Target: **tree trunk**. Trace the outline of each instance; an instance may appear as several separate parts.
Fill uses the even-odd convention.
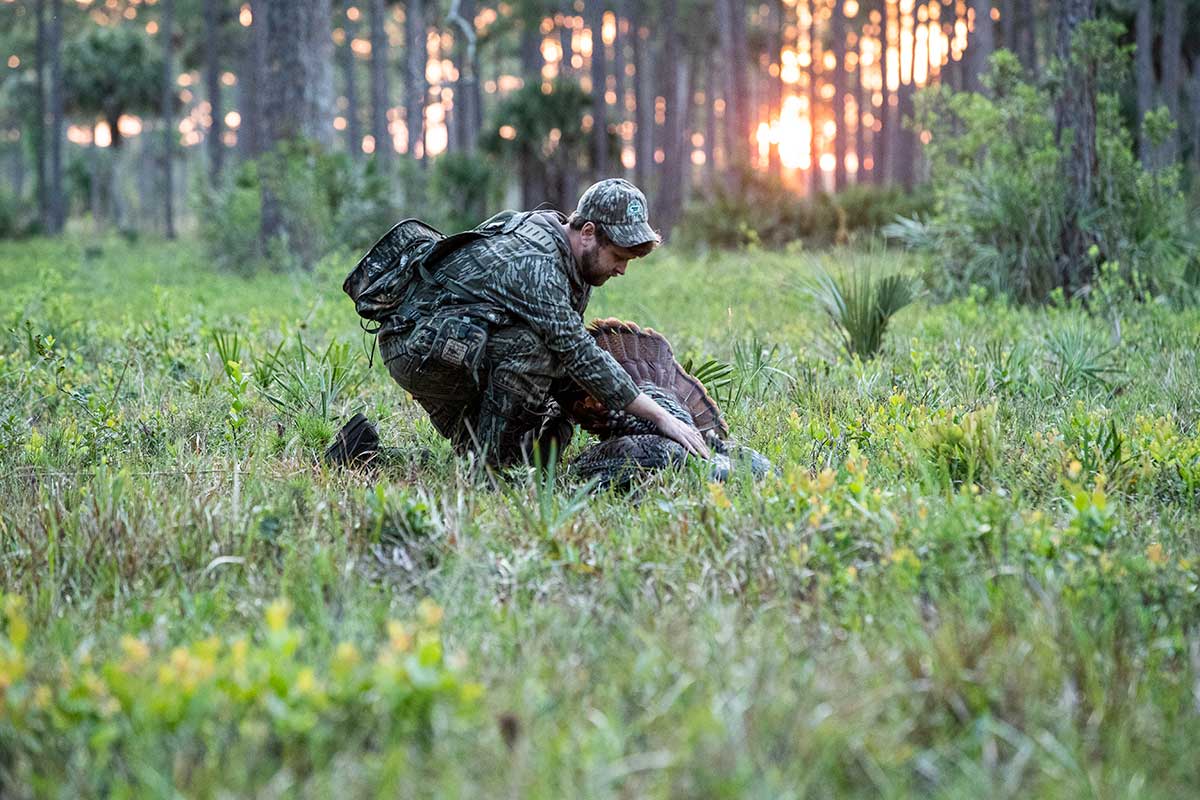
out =
[[[727,73],[725,116],[727,168],[733,176],[748,163],[749,111],[747,100],[745,20],[746,6],[737,0],[719,0],[721,50]]]
[[[635,66],[634,80],[635,114],[635,182],[644,193],[650,192],[649,182],[653,160],[654,107],[651,45],[643,37],[643,29],[640,24],[642,18],[640,13],[635,12],[636,16],[631,21],[631,30],[633,37],[633,55]]]
[[[1135,61],[1136,85],[1138,152],[1143,165],[1148,168],[1153,165],[1154,157],[1152,149],[1143,129],[1143,122],[1147,113],[1153,109],[1155,80],[1153,54],[1153,7],[1152,0],[1138,0],[1135,27],[1136,42]]]
[[[474,105],[478,97],[478,83],[476,69],[476,36],[474,27],[475,11],[475,0],[454,0],[447,16],[448,23],[455,27],[455,58],[458,77],[454,84],[452,128],[457,149],[469,153],[474,152],[478,131],[474,126],[475,113]]]
[[[394,149],[389,131],[387,115],[390,95],[388,74],[389,46],[385,27],[388,11],[384,0],[370,0],[370,22],[369,34],[371,49],[369,65],[371,108],[371,132],[375,145],[373,158],[385,165],[390,163]],[[412,129],[410,125],[408,146],[411,154],[413,150]],[[361,152],[362,146],[360,138],[355,149]],[[348,38],[350,29],[346,28]],[[348,5],[354,0],[347,0]]]
[[[172,169],[173,144],[174,134],[173,128],[175,96],[175,84],[173,70],[174,0],[162,0],[160,33],[163,49],[163,62],[161,112],[163,124],[162,150],[163,207],[165,234],[168,239],[174,239],[176,234],[175,229]]]
[[[720,79],[717,61],[711,57],[706,60],[705,87],[705,120],[704,153],[705,157],[704,170],[706,188],[710,189],[714,188],[716,172],[715,156],[716,150],[715,146],[718,128],[714,105],[720,89]]]
[[[1183,18],[1184,0],[1164,0],[1160,63],[1161,73],[1160,93],[1173,121],[1181,123],[1181,91],[1183,83],[1184,69],[1182,61],[1183,38],[1185,23]],[[1176,161],[1179,156],[1179,135],[1177,126],[1168,136],[1164,144],[1160,164],[1167,165]]]
[[[982,77],[986,73],[989,60],[995,49],[995,28],[991,15],[992,0],[971,0],[971,7],[974,12],[974,34],[968,42],[966,54],[968,62],[967,70],[968,74],[967,86],[970,91],[979,92],[983,91]]]
[[[910,128],[914,110],[913,100],[915,91],[914,72],[916,49],[915,44],[911,49],[909,64],[900,64],[900,82],[897,93],[897,117],[895,125],[898,145],[895,151],[896,159],[894,174],[898,183],[907,191],[912,191],[916,181],[916,172],[917,144],[915,134]],[[903,82],[904,66],[908,66],[909,82]]]
[[[1066,67],[1062,88],[1056,102],[1056,140],[1061,147],[1070,147],[1063,154],[1063,171],[1067,190],[1065,218],[1061,236],[1060,286],[1070,295],[1090,282],[1092,269],[1087,253],[1091,242],[1083,226],[1083,218],[1092,205],[1094,177],[1097,166],[1096,139],[1096,91],[1094,66],[1083,63],[1072,57],[1072,39],[1080,24],[1095,18],[1095,0],[1060,0],[1057,33],[1057,56]]]
[[[834,147],[835,152],[834,187],[838,193],[846,188],[846,157],[847,133],[845,121],[846,113],[846,73],[845,69],[846,39],[844,4],[840,1],[835,3],[831,21],[831,35],[836,63],[833,73],[834,94],[833,99],[833,114],[836,125]]]
[[[47,44],[47,28],[45,18],[45,0],[37,0],[35,9],[36,21],[36,31],[34,65],[36,98],[35,107],[36,123],[33,130],[37,200],[40,225],[45,229],[50,228],[49,209],[49,195],[47,190],[46,147],[46,109],[44,79]]]
[[[874,183],[881,186],[889,184],[889,171],[894,150],[890,150],[891,128],[892,124],[891,105],[892,92],[889,87],[890,72],[887,43],[888,31],[888,2],[881,0],[877,5],[882,17],[881,23],[883,44],[881,56],[881,85],[882,103],[878,113],[880,124],[880,128],[873,137],[875,156],[873,172]]]
[[[767,32],[767,45],[769,53],[768,70],[765,78],[768,83],[768,125],[773,120],[779,119],[783,102],[783,83],[780,72],[782,68],[781,55],[783,44],[783,10],[781,0],[769,0],[768,5]],[[768,174],[777,179],[781,179],[783,173],[778,141],[771,141],[769,148],[768,163]],[[769,72],[772,66],[778,71],[773,77]]]
[[[569,77],[573,71],[571,60],[573,53],[573,28],[571,23],[574,18],[574,12],[573,3],[567,2],[563,4],[564,9],[559,15],[559,41],[562,54],[559,66],[559,73],[561,77]]]
[[[607,69],[605,47],[602,35],[603,18],[606,7],[604,0],[588,0],[586,8],[592,41],[591,66],[591,88],[593,124],[590,140],[590,149],[592,173],[596,181],[608,176],[608,139],[606,89]]]
[[[808,188],[810,198],[814,198],[824,188],[820,163],[818,104],[818,50],[817,23],[815,11],[816,0],[809,0],[809,50],[811,58],[809,69],[808,92],[808,109],[810,125],[810,160]]]
[[[211,122],[207,135],[210,181],[216,185],[223,166],[224,145],[222,141],[222,95],[219,58],[220,44],[220,0],[204,0],[204,17],[205,39],[204,48],[206,81],[208,98],[211,105]]]
[[[1037,73],[1037,18],[1034,0],[1014,0],[1015,51],[1026,72],[1032,75]]]
[[[546,172],[536,145],[523,136],[518,164],[522,208],[531,209],[546,201],[548,189]],[[522,78],[527,85],[535,86],[540,85],[544,63],[540,49],[539,15],[527,10],[522,23],[519,44],[519,51]]]
[[[619,155],[615,173],[624,174],[625,122],[628,118],[626,103],[627,85],[626,75],[625,38],[622,32],[622,20],[628,24],[629,15],[628,0],[618,0],[615,9],[615,31],[614,36],[612,73],[615,79],[615,94],[616,102],[614,119],[619,141]]]
[[[677,0],[662,0],[661,19],[664,42],[662,67],[659,71],[660,94],[666,101],[666,112],[664,130],[664,159],[661,174],[662,178],[654,212],[665,236],[678,220],[682,202],[683,167],[681,163],[683,130],[686,123],[686,87],[681,87],[681,44],[677,26]]]
[[[250,0],[252,21],[249,33],[250,38],[244,71],[239,81],[239,100],[241,120],[239,127],[239,144],[245,157],[255,158],[263,151],[262,140],[262,114],[260,100],[265,79],[267,55],[267,23],[266,0]]]
[[[282,143],[300,136],[311,139],[327,147],[331,144],[332,127],[329,123],[331,20],[330,0],[266,0],[267,67],[262,89],[262,144],[264,152],[272,152]],[[261,242],[265,253],[269,242],[285,232],[287,223],[271,180],[262,180]],[[312,254],[300,253],[302,258]]]
[[[408,0],[406,7],[405,34],[406,56],[406,90],[405,113],[408,132],[408,147],[410,157],[422,165],[426,163],[425,152],[425,111],[428,89],[425,70],[427,58],[425,13],[424,0]]]
[[[870,94],[863,88],[863,79],[864,71],[862,55],[862,40],[860,28],[858,59],[856,69],[852,76],[855,105],[855,148],[856,164],[855,183],[863,183],[867,177],[865,167],[867,148],[864,121],[864,106]]]
[[[64,228],[67,214],[66,200],[63,190],[63,179],[64,97],[61,53],[62,49],[62,0],[52,0],[49,46],[50,68],[49,112],[50,116],[49,155],[49,190],[50,224],[47,229],[54,234],[61,233]]]
[[[341,19],[344,32],[344,41],[337,54],[346,100],[345,116],[346,120],[345,137],[347,151],[353,160],[360,161],[363,154],[358,92],[357,91],[357,64],[352,45],[357,32],[357,23],[349,17],[348,12],[356,0],[342,0]],[[372,66],[375,58],[374,42],[372,39]],[[391,150],[386,148],[389,156]]]

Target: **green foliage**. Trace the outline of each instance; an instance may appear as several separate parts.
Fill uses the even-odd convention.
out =
[[[398,212],[391,198],[388,180],[372,163],[361,166],[344,153],[326,153],[314,142],[288,141],[258,161],[244,162],[226,182],[215,188],[199,188],[200,228],[212,260],[224,268],[238,272],[251,271],[265,260],[272,266],[279,269],[308,268],[335,249],[365,250],[396,221]],[[270,243],[263,254],[260,235],[263,180],[268,183],[280,205],[286,224],[283,239]]]
[[[460,231],[474,227],[491,215],[501,198],[503,184],[493,163],[488,159],[464,153],[447,153],[433,160],[428,196],[435,198],[447,208],[439,216],[437,228],[448,231]]]
[[[898,274],[876,277],[868,270],[834,276],[822,270],[807,289],[831,323],[840,345],[849,357],[866,360],[875,357],[882,348],[884,334],[893,316],[913,301],[917,294],[908,276]]]
[[[213,266],[199,242],[65,237],[0,243],[0,584],[26,607],[0,602],[0,796],[489,796],[498,784],[518,796],[981,796],[1186,796],[1200,778],[1194,754],[1200,734],[1194,699],[1200,507],[1200,368],[1194,356],[1200,309],[1147,302],[1023,307],[982,291],[894,316],[875,359],[824,359],[817,338],[829,321],[795,281],[818,270],[908,274],[923,265],[904,253],[720,253],[701,259],[662,248],[596,294],[588,314],[623,316],[664,332],[719,396],[734,439],[769,455],[779,474],[710,486],[701,470],[649,476],[632,496],[596,491],[550,471],[488,474],[456,454],[380,364],[365,370],[356,315],[337,289],[345,264],[325,263],[312,273],[234,275]],[[381,456],[370,470],[315,469],[312,458],[348,411],[363,409],[380,424]],[[229,360],[248,378],[235,446],[229,442]],[[1060,379],[1059,354],[1092,349]],[[1061,331],[1084,331],[1085,345],[1051,345]],[[442,659],[427,670],[419,655],[435,641]],[[590,441],[579,433],[567,459]]]
[[[590,135],[583,127],[582,119],[591,109],[592,99],[575,81],[560,78],[552,83],[550,92],[543,92],[541,85],[531,81],[505,98],[493,114],[493,123],[488,129],[494,132],[482,141],[484,151],[538,178],[552,204],[563,207],[574,203],[576,198],[567,196],[567,189],[587,169]],[[499,131],[506,126],[512,126],[513,138],[503,137]],[[616,136],[610,136],[610,155],[616,158]]]
[[[0,596],[7,620],[0,637],[0,739],[6,745],[2,768],[7,777],[73,787],[78,795],[157,793],[165,785],[185,794],[217,783],[241,794],[261,791],[283,770],[304,774],[329,767],[340,755],[366,748],[388,748],[402,759],[416,755],[433,740],[436,714],[467,715],[477,704],[482,687],[464,680],[446,661],[438,627],[443,611],[426,600],[414,625],[391,621],[375,653],[363,654],[354,642],[343,640],[328,653],[311,646],[303,628],[289,624],[290,603],[280,599],[266,608],[263,629],[255,636],[209,637],[167,649],[126,634],[112,653],[80,655],[69,662],[46,664],[27,651],[29,629],[22,597]],[[191,762],[187,771],[178,770],[180,756]]]
[[[984,483],[989,479],[999,461],[1000,434],[995,403],[966,413],[953,412],[947,418],[934,420],[917,430],[916,437],[920,446],[940,474],[953,485]]]
[[[111,125],[114,148],[119,147],[122,139],[116,122],[122,114],[135,113],[158,108],[161,98],[163,64],[161,51],[139,27],[128,25],[88,26],[82,34],[66,42],[63,49],[63,81],[65,102],[68,109],[83,114],[100,115]]]
[[[843,241],[853,234],[869,235],[899,215],[909,216],[925,212],[930,206],[929,193],[923,189],[908,193],[897,187],[877,187],[864,184],[852,186],[837,195],[820,193],[814,200],[801,196],[794,189],[759,171],[746,171],[733,181],[715,181],[688,205],[681,223],[678,237],[683,246],[692,249],[706,248],[737,249],[755,246],[781,247],[800,241],[816,245],[827,245]]]
[[[1002,50],[993,56],[986,82],[988,94],[956,93],[943,86],[923,90],[917,97],[918,124],[933,134],[927,149],[938,209],[926,222],[906,218],[884,229],[886,235],[939,256],[928,283],[942,296],[963,292],[973,284],[1023,302],[1045,303],[1055,289],[1086,294],[1092,287],[1065,270],[1060,257],[1068,190],[1062,170],[1065,144],[1056,143],[1053,113],[1056,83],[1041,87],[1025,82],[1014,54]],[[1157,292],[1173,284],[1183,267],[1183,247],[1187,239],[1187,213],[1176,167],[1150,172],[1134,160],[1131,136],[1123,126],[1115,97],[1102,93],[1098,99],[1096,201],[1082,213],[1083,226],[1103,259],[1122,265],[1127,280],[1135,271]],[[1090,63],[1102,63],[1101,86],[1111,86],[1127,60],[1127,54],[1113,45],[1110,28],[1088,28],[1079,45]]]

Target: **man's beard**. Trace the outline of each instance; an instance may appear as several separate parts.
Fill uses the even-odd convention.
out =
[[[580,257],[580,271],[586,283],[593,286],[599,286],[608,278],[599,274],[600,269],[599,262],[599,248],[597,247],[589,250],[585,250]]]

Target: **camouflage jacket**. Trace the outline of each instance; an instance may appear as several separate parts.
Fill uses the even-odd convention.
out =
[[[404,320],[414,320],[442,314],[475,316],[495,325],[524,324],[534,331],[556,358],[562,371],[608,408],[624,409],[639,393],[631,378],[585,329],[583,317],[592,289],[583,279],[561,225],[566,219],[556,212],[540,212],[527,215],[523,222],[516,218],[517,212],[507,211],[491,218],[479,227],[500,226],[509,230],[468,244],[431,267],[428,279],[418,279],[394,317],[380,329],[380,337],[401,333]]]

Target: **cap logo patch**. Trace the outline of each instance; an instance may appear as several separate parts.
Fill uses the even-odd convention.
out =
[[[645,216],[645,210],[641,201],[639,200],[635,199],[630,201],[627,207],[627,217],[637,221],[643,221]]]

